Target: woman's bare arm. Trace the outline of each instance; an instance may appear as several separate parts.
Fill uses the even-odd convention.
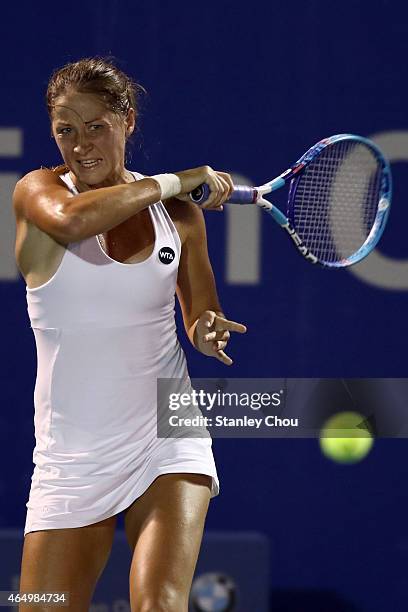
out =
[[[230,331],[245,333],[247,328],[239,323],[227,320],[222,311],[218,298],[214,276],[208,254],[205,224],[202,211],[194,204],[185,202],[182,214],[183,228],[185,235],[179,267],[177,286],[177,294],[181,307],[185,329],[192,344],[201,352],[206,355],[215,357],[227,365],[232,365],[232,360],[223,352],[230,337]]]
[[[157,181],[149,177],[130,183],[94,189],[75,195],[71,193],[56,172],[48,169],[39,169],[26,174],[16,185],[13,196],[13,205],[17,217],[23,217],[62,244],[79,241],[98,234],[106,232],[161,199],[161,190]],[[218,208],[225,200],[230,188],[222,177],[208,166],[204,166],[177,173],[181,184],[180,197],[188,198],[187,194],[201,183],[208,182],[212,192],[205,207]]]
[[[107,231],[160,199],[160,187],[154,179],[148,178],[126,184],[91,190],[75,195],[68,190],[61,179],[52,171],[45,168],[31,172],[18,181],[13,194],[13,203],[16,215],[22,216],[62,244],[81,240]]]

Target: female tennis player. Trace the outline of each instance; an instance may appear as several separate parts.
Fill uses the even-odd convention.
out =
[[[70,610],[87,612],[98,580],[109,558],[118,513],[124,512],[127,538],[134,555],[130,570],[130,603],[133,612],[187,612],[189,593],[199,551],[209,500],[220,492],[210,438],[158,438],[156,432],[156,382],[158,377],[189,380],[185,357],[177,339],[174,315],[175,291],[180,302],[186,331],[196,349],[229,365],[233,362],[225,352],[231,331],[246,332],[244,325],[225,319],[220,306],[206,244],[203,212],[189,200],[188,192],[205,182],[212,192],[205,208],[219,210],[234,188],[230,175],[206,166],[176,173],[146,177],[125,167],[125,146],[137,122],[137,85],[111,61],[97,57],[71,63],[54,72],[47,87],[47,103],[52,132],[63,160],[63,166],[33,170],[18,181],[13,198],[17,223],[16,260],[27,285],[28,311],[36,342],[38,367],[34,394],[36,443],[33,454],[34,468],[28,502],[20,586],[20,592],[69,592]]]

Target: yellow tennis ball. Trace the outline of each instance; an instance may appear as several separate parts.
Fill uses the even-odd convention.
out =
[[[364,426],[365,417],[357,412],[347,411],[335,414],[326,421],[321,431],[320,438],[320,448],[325,456],[336,462],[347,464],[356,463],[362,460],[368,454],[372,447],[373,443],[373,438],[370,433]]]

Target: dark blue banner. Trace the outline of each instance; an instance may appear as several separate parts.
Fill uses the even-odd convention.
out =
[[[391,162],[394,186],[391,214],[381,242],[368,259],[346,270],[332,271],[313,266],[299,256],[287,237],[261,209],[225,206],[224,213],[205,212],[210,255],[225,316],[248,326],[246,335],[234,335],[227,349],[235,363],[230,368],[193,350],[186,337],[178,309],[179,336],[187,354],[190,375],[199,378],[246,377],[407,378],[408,247],[405,239],[408,145],[408,90],[405,67],[408,15],[404,1],[378,0],[337,3],[314,0],[283,3],[210,1],[206,3],[112,0],[95,3],[65,4],[46,1],[38,3],[23,2],[7,3],[1,8],[0,187],[0,286],[3,315],[0,436],[2,453],[0,527],[23,527],[32,468],[33,428],[33,393],[36,370],[35,344],[26,309],[25,284],[14,263],[15,229],[11,197],[17,179],[34,169],[62,162],[51,135],[45,103],[46,84],[53,70],[80,57],[113,54],[119,66],[147,89],[128,168],[148,175],[182,170],[203,165],[231,173],[236,182],[259,185],[281,173],[317,141],[332,134],[347,132],[368,137],[380,146]],[[211,505],[206,526],[216,529],[257,530],[268,534],[272,545],[271,588],[275,594],[275,611],[286,609],[314,610],[330,591],[328,610],[383,611],[401,606],[408,547],[406,477],[406,449],[405,440],[378,440],[365,460],[353,466],[337,465],[323,456],[316,440],[223,440],[214,440],[214,452],[220,476],[221,494]],[[273,200],[285,210],[285,193],[279,192]],[[303,600],[296,604],[295,589],[304,590]]]

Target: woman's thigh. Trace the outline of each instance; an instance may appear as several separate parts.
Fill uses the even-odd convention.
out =
[[[30,532],[25,536],[22,557],[20,585],[20,592],[36,592],[40,591],[55,592],[68,592],[70,605],[62,609],[78,612],[88,612],[93,593],[98,579],[107,563],[113,542],[117,517],[113,516],[102,521],[84,527],[64,529],[54,529]],[[61,607],[36,607],[35,610],[61,610]],[[30,612],[32,608],[20,604],[20,612]]]
[[[179,473],[160,475],[141,497],[136,500],[127,510],[125,516],[125,526],[127,537],[133,553],[130,575],[130,598],[133,611],[146,610],[150,609],[182,612],[187,611],[189,593],[202,539],[203,531],[211,493],[211,477],[201,474]]]

